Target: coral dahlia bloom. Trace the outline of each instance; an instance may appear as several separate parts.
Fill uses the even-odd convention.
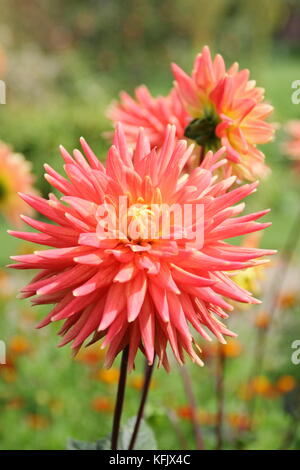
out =
[[[20,192],[26,192],[30,193],[34,192],[32,188],[33,181],[33,177],[31,173],[31,164],[20,154],[14,153],[11,148],[2,142],[0,142],[0,213],[4,215],[10,222],[16,225],[20,225],[19,213],[23,211],[28,214],[30,214],[34,211],[29,206],[20,199],[17,193]]]
[[[161,145],[164,129],[162,124],[171,123],[176,125],[178,138],[186,138],[194,141],[203,148],[202,156],[209,150],[215,151],[222,146],[226,146],[228,165],[234,174],[242,180],[251,180],[264,177],[268,172],[268,168],[264,163],[264,154],[257,148],[257,144],[263,144],[268,142],[272,139],[274,132],[274,127],[265,120],[271,114],[273,107],[264,101],[264,89],[256,87],[255,81],[249,79],[249,70],[239,70],[238,63],[233,64],[227,71],[223,58],[219,54],[212,60],[209,48],[206,45],[196,59],[191,77],[174,63],[172,67],[175,80],[175,87],[167,98],[153,98],[144,86],[136,90],[136,101],[125,93],[121,94],[121,101],[110,108],[108,115],[114,122],[119,121],[125,124],[125,132],[129,138],[135,137],[139,126],[143,126],[150,137],[152,145]]]
[[[176,140],[176,126],[168,126],[161,150],[150,150],[149,140],[141,129],[134,152],[128,150],[122,129],[118,125],[113,144],[108,153],[106,168],[102,165],[85,141],[80,139],[84,155],[75,149],[73,157],[62,149],[67,179],[45,164],[47,181],[63,194],[59,199],[50,193],[48,200],[37,196],[22,195],[23,200],[49,219],[49,223],[23,216],[24,221],[39,232],[10,232],[13,236],[51,247],[32,254],[12,257],[17,263],[11,267],[22,269],[39,269],[38,273],[22,291],[23,297],[36,296],[33,305],[55,304],[39,327],[58,321],[65,321],[59,333],[64,336],[61,345],[71,342],[75,352],[92,335],[91,343],[103,338],[102,347],[108,346],[105,362],[109,367],[119,352],[129,345],[129,363],[132,368],[138,348],[143,352],[151,365],[156,354],[160,363],[168,369],[167,346],[169,343],[178,362],[184,363],[184,351],[196,362],[201,364],[195,338],[195,331],[209,341],[209,331],[224,343],[224,335],[234,336],[222,322],[233,308],[223,297],[247,303],[257,303],[251,294],[237,286],[227,273],[260,263],[255,259],[272,252],[265,250],[235,246],[223,240],[229,238],[263,229],[270,224],[256,222],[266,211],[240,216],[245,206],[240,201],[256,190],[257,183],[247,184],[231,190],[235,176],[217,183],[212,173],[222,162],[219,157],[222,151],[214,155],[209,151],[202,165],[184,178],[179,178],[183,167],[193,151],[193,146],[187,146],[187,142]],[[161,224],[158,231],[146,231],[147,223],[159,222],[173,204],[182,209],[187,205],[199,204],[203,209],[203,219],[194,213],[180,225],[177,218],[170,216],[170,235],[168,239],[160,236]],[[188,238],[189,230],[198,224],[200,219],[203,238],[195,244]],[[121,207],[120,199],[127,204]]]
[[[189,121],[189,116],[187,112],[184,108],[175,89],[170,92],[168,96],[164,97],[163,96],[153,97],[146,86],[142,85],[135,90],[135,100],[124,91],[120,93],[120,103],[113,102],[107,111],[107,115],[114,123],[121,122],[126,136],[127,142],[132,145],[135,145],[140,127],[143,127],[146,135],[150,142],[151,148],[162,146],[164,140],[166,125],[173,124],[176,128],[176,136],[183,139],[185,129]]]

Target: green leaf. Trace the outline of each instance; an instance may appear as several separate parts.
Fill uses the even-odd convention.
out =
[[[134,448],[136,450],[156,450],[157,448],[156,440],[152,429],[148,426],[144,420],[142,420],[140,426],[138,434]],[[127,450],[129,446],[131,437],[133,432],[135,423],[136,421],[136,417],[131,417],[127,422],[122,428],[119,437],[118,450]]]
[[[78,440],[71,438],[69,438],[67,444],[67,450],[95,450],[97,449],[96,442],[89,442]]]
[[[157,448],[156,440],[152,429],[148,426],[144,420],[142,420],[140,426],[138,434],[134,448],[136,450],[156,450]],[[71,438],[68,439],[67,450],[110,450],[111,442],[111,436],[108,436],[97,441],[93,442],[82,441]],[[136,417],[131,417],[127,422],[121,429],[118,442],[118,450],[128,450],[128,449],[136,420]]]
[[[68,439],[67,446],[67,450],[109,450],[110,448],[110,439],[105,437],[95,442],[91,442],[78,440],[71,438]]]
[[[96,442],[97,448],[96,450],[110,450],[111,448],[111,438],[112,437],[108,436],[101,439],[100,439]]]

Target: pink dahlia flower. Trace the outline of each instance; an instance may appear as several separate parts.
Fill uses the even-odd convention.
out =
[[[183,138],[185,129],[190,119],[188,114],[184,108],[175,89],[170,92],[168,96],[164,97],[163,96],[153,97],[146,86],[140,86],[135,91],[135,100],[125,92],[120,92],[120,103],[114,103],[108,108],[107,116],[115,123],[121,122],[126,136],[127,142],[132,145],[135,145],[140,127],[143,127],[145,133],[150,142],[151,148],[162,146],[164,140],[166,127],[169,123],[175,125],[177,138]]]
[[[270,224],[256,222],[266,211],[240,216],[245,206],[240,201],[256,190],[257,183],[247,184],[231,190],[235,176],[217,183],[212,173],[216,167],[224,163],[220,158],[222,150],[216,154],[208,153],[202,165],[184,178],[179,178],[183,167],[193,151],[193,146],[187,146],[187,142],[176,140],[176,126],[168,126],[161,149],[151,151],[149,139],[140,131],[134,152],[128,150],[122,128],[118,125],[105,168],[82,138],[81,143],[84,154],[75,149],[73,157],[62,148],[62,156],[65,162],[66,179],[46,164],[46,180],[64,195],[58,199],[51,193],[48,199],[21,194],[22,199],[48,219],[50,223],[23,216],[23,220],[38,232],[9,232],[16,237],[51,247],[31,254],[11,257],[18,263],[11,266],[20,269],[39,269],[38,273],[22,291],[23,297],[36,296],[33,305],[55,304],[39,327],[58,321],[65,321],[59,333],[64,336],[61,345],[71,342],[75,353],[91,335],[90,343],[103,338],[102,346],[107,348],[106,363],[109,367],[118,353],[129,344],[129,363],[132,368],[138,348],[143,352],[151,365],[156,354],[160,363],[168,369],[167,345],[170,344],[178,363],[184,363],[184,351],[196,362],[201,364],[195,338],[195,332],[210,341],[209,331],[224,343],[224,335],[234,336],[222,322],[233,308],[223,297],[249,303],[257,303],[250,293],[239,287],[231,280],[232,272],[261,263],[256,259],[272,252],[265,250],[235,246],[223,240],[263,229]],[[174,205],[183,211],[188,207],[198,206],[204,210],[180,221],[168,209]],[[169,214],[170,237],[163,237],[161,219]],[[195,226],[203,232],[203,237],[194,241],[188,234]]]
[[[23,211],[27,214],[32,214],[33,210],[19,198],[17,192],[24,192],[33,193],[32,185],[33,183],[33,177],[31,173],[31,164],[20,154],[14,153],[11,148],[2,142],[0,142],[0,213],[4,215],[13,225],[20,225],[19,213]]]
[[[227,71],[223,58],[219,54],[212,60],[209,48],[205,46],[201,54],[197,56],[191,77],[174,63],[172,67],[175,80],[175,87],[167,98],[153,98],[144,86],[136,90],[136,101],[123,92],[119,104],[114,104],[110,109],[108,115],[114,122],[121,121],[125,126],[125,132],[129,139],[135,139],[139,126],[144,126],[152,145],[161,145],[166,123],[176,124],[177,137],[191,139],[202,147],[202,156],[209,150],[215,151],[222,146],[226,147],[228,164],[233,174],[237,175],[241,180],[252,180],[264,177],[268,172],[268,167],[264,164],[265,155],[257,148],[257,144],[263,144],[268,142],[272,139],[274,132],[274,127],[265,120],[271,114],[273,107],[264,101],[264,89],[255,86],[255,81],[249,79],[249,71],[245,69],[240,71],[237,63],[233,64]]]

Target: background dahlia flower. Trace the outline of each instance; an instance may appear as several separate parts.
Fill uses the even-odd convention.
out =
[[[183,139],[185,129],[189,121],[189,115],[183,106],[176,90],[172,89],[170,93],[165,97],[163,96],[153,97],[146,86],[143,85],[135,89],[135,100],[124,91],[120,93],[120,102],[113,102],[107,111],[107,115],[114,123],[121,122],[129,145],[135,145],[140,128],[142,126],[152,148],[156,146],[161,147],[164,140],[166,127],[169,123],[175,125],[176,131],[176,136]]]
[[[160,145],[164,134],[164,127],[168,122],[176,125],[177,137],[191,139],[202,147],[201,159],[209,149],[215,151],[225,145],[228,164],[234,174],[242,180],[246,179],[251,181],[266,176],[268,169],[264,162],[265,155],[257,148],[257,144],[263,144],[268,142],[272,139],[274,132],[274,127],[265,120],[271,114],[273,107],[264,101],[264,89],[256,87],[256,82],[249,79],[249,71],[245,69],[241,70],[236,62],[227,71],[223,58],[218,53],[212,61],[209,47],[205,46],[202,51],[196,58],[191,76],[187,75],[179,66],[173,63],[172,68],[175,79],[174,88],[167,98],[159,97],[153,98],[145,87],[141,87],[136,90],[136,101],[125,93],[120,94],[120,103],[111,105],[108,115],[114,122],[121,121],[125,126],[126,136],[133,141],[136,137],[140,125],[144,127],[152,145]],[[198,161],[200,153],[197,149]]]
[[[32,187],[33,181],[33,177],[31,173],[31,163],[25,160],[23,155],[13,152],[9,146],[2,142],[0,142],[0,213],[4,215],[13,225],[20,225],[19,213],[23,211],[27,214],[31,214],[34,210],[20,199],[17,193],[20,192],[33,193],[34,191]]]
[[[39,269],[38,273],[22,291],[23,298],[36,295],[33,305],[55,304],[39,327],[61,320],[65,321],[59,333],[64,336],[61,345],[71,342],[75,353],[92,334],[91,343],[103,338],[102,347],[108,346],[105,363],[110,366],[118,353],[129,344],[129,368],[133,367],[137,349],[141,349],[151,365],[156,354],[160,363],[168,370],[167,346],[169,343],[177,360],[182,365],[185,351],[196,363],[201,364],[194,332],[210,341],[209,331],[221,342],[225,342],[223,335],[235,336],[221,323],[233,308],[223,297],[246,303],[257,303],[250,293],[237,286],[230,278],[232,272],[260,263],[257,258],[272,253],[268,250],[234,246],[223,240],[263,229],[270,224],[256,222],[266,211],[240,216],[245,206],[240,201],[256,190],[257,183],[246,184],[230,191],[235,179],[234,175],[218,183],[212,173],[223,162],[220,158],[223,149],[216,154],[208,153],[202,165],[184,178],[179,178],[183,167],[193,151],[193,146],[187,146],[187,142],[176,140],[176,126],[168,126],[161,149],[151,151],[149,141],[141,128],[133,153],[128,149],[121,126],[118,126],[104,168],[83,138],[81,143],[84,154],[75,149],[73,157],[62,147],[61,151],[65,164],[66,179],[46,164],[46,180],[63,194],[59,199],[50,193],[49,199],[22,194],[22,199],[48,219],[50,223],[23,216],[23,220],[38,232],[9,232],[16,237],[51,247],[31,254],[11,257],[18,263],[11,266],[20,269]],[[201,204],[204,209],[204,220],[202,220],[203,240],[197,247],[187,242],[187,231],[197,224],[196,215],[182,231],[171,217],[171,235],[169,239],[151,238],[145,230],[147,220],[161,219],[168,206],[176,204],[182,208],[187,204]],[[140,236],[134,237],[121,216],[120,196],[125,197],[128,207],[128,224],[133,222]],[[117,215],[114,226],[107,225],[107,216],[113,206]]]

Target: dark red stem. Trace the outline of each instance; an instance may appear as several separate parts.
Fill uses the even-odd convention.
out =
[[[123,351],[122,355],[119,380],[118,387],[116,402],[114,412],[113,425],[111,441],[111,450],[117,450],[118,441],[122,411],[123,407],[127,376],[128,358],[128,354],[129,350],[128,345]]]

